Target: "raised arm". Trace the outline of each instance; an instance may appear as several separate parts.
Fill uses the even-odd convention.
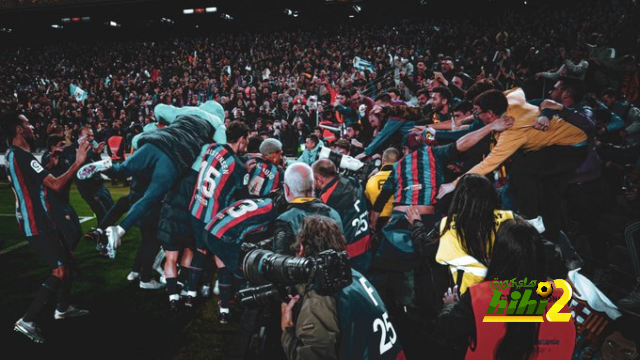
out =
[[[75,174],[85,162],[90,145],[88,142],[82,142],[76,151],[76,160],[66,172],[58,177],[54,177],[54,176],[50,174],[43,179],[43,183],[46,187],[58,192],[72,179]]]

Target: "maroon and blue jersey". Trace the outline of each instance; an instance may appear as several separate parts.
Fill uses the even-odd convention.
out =
[[[278,215],[272,199],[268,198],[266,199],[247,199],[239,201],[226,208],[216,215],[205,227],[208,232],[207,241],[207,249],[214,254],[230,269],[236,269],[239,265],[241,245],[244,242],[247,235],[259,232],[261,234],[268,229],[270,224],[276,219]]]
[[[246,234],[266,229],[278,216],[273,200],[269,198],[263,199],[246,199],[238,201],[220,212],[206,225],[206,230],[216,238],[228,243],[242,243]]]
[[[5,156],[8,173],[8,178],[14,192],[16,199],[16,216],[20,230],[25,236],[29,237],[54,230],[55,228],[53,221],[51,220],[50,207],[47,197],[47,189],[44,185],[43,180],[50,174],[31,153],[17,147],[10,146]]]
[[[444,179],[444,169],[449,162],[451,152],[456,149],[448,145],[443,146],[431,147],[424,147],[406,155],[393,166],[393,170],[383,186],[382,191],[391,191],[394,195],[394,205],[434,205],[436,202],[436,197],[439,185],[443,183]]]
[[[249,174],[249,182],[248,187],[249,195],[260,198],[269,196],[270,193],[283,188],[284,173],[281,168],[272,163],[261,158],[256,158],[256,166]]]
[[[229,206],[234,198],[246,198],[246,186],[248,182],[248,175],[244,164],[235,153],[232,148],[225,144],[214,144],[209,145],[203,156],[198,178],[194,189],[189,208],[192,215],[203,222],[208,223],[220,210]]]

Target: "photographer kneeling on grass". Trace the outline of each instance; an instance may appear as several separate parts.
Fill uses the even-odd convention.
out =
[[[364,276],[355,270],[351,270],[352,278],[351,284],[332,294],[319,294],[315,289],[315,285],[301,284],[297,286],[298,294],[287,303],[282,304],[281,326],[283,331],[282,344],[288,359],[404,359],[405,357],[396,332],[389,320],[385,306],[377,292]],[[346,241],[335,221],[325,216],[309,216],[304,219],[302,228],[293,247],[298,257],[316,257],[323,251],[330,249],[341,251],[346,251]],[[293,308],[299,302],[300,310],[295,318]]]

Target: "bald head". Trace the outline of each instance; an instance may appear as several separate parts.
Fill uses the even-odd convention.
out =
[[[289,202],[298,197],[314,197],[314,182],[313,171],[311,167],[304,163],[294,163],[286,169],[284,177],[285,193],[286,197]]]
[[[325,188],[332,180],[338,176],[337,168],[333,162],[327,159],[320,159],[313,163],[312,167],[314,176],[314,185],[317,190],[321,190]]]
[[[334,163],[327,159],[320,159],[313,163],[312,167],[314,176],[321,176],[325,178],[329,178],[331,179],[338,175],[337,169]]]

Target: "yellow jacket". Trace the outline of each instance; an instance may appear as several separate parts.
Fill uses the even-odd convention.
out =
[[[392,165],[382,166],[386,169],[388,167],[391,169],[387,170],[382,170],[377,173],[370,178],[367,182],[365,189],[365,195],[371,206],[374,204],[380,193],[383,186],[387,179],[390,175],[393,168]],[[393,196],[387,202],[384,207],[382,213],[381,211],[380,217],[389,217],[393,209]]]
[[[479,261],[465,252],[462,247],[455,230],[455,221],[452,221],[451,228],[442,234],[447,221],[446,217],[440,222],[440,233],[441,233],[438,250],[436,256],[436,261],[443,265],[449,265],[450,270],[455,281],[457,281],[457,270],[465,270],[462,280],[462,284],[458,284],[460,289],[460,293],[465,293],[469,286],[483,281],[486,275],[487,268]],[[495,220],[496,232],[504,221],[514,218],[513,212],[509,211],[495,210]],[[491,243],[496,240],[492,236]]]
[[[533,128],[534,123],[540,114],[538,107],[528,104],[522,89],[518,88],[505,92],[509,104],[506,115],[516,118],[513,127],[500,133],[496,134],[497,143],[488,156],[481,162],[467,172],[485,175],[494,170],[518,150],[522,148],[526,151],[535,151],[553,145],[573,146],[587,140],[586,134],[577,127],[556,116],[552,118],[547,131],[540,131]]]

